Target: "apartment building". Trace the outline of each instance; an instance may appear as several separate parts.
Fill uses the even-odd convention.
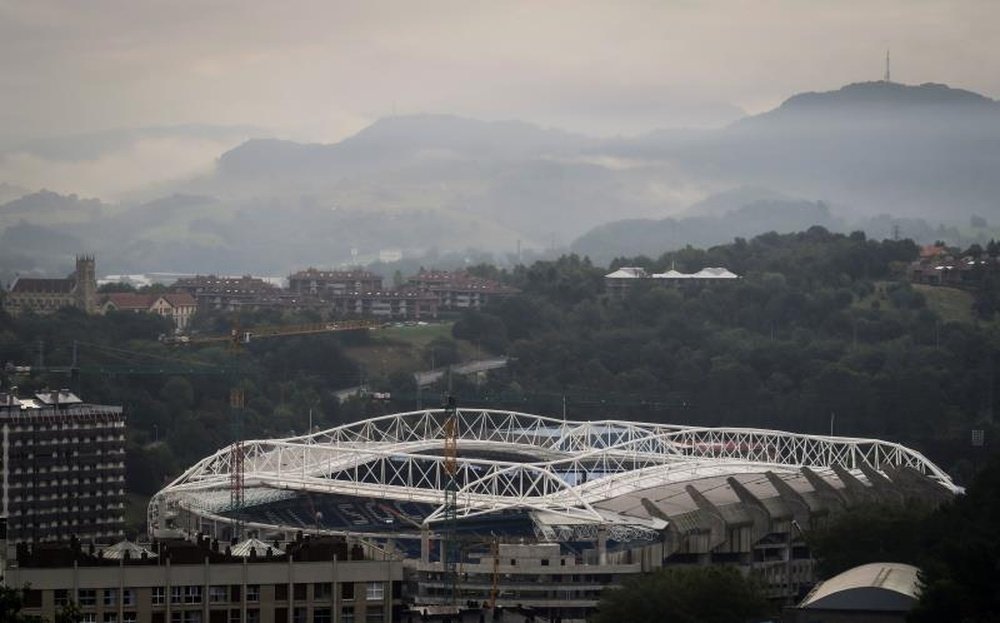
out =
[[[77,543],[69,547],[18,546],[16,557],[9,562],[4,575],[8,587],[27,587],[24,614],[42,616],[51,621],[60,609],[72,601],[81,609],[83,623],[393,623],[402,611],[402,562],[366,559],[342,540],[308,538],[280,547],[252,539],[226,547],[204,538],[197,542],[158,542],[145,547],[124,543],[102,550],[82,548]]]
[[[12,393],[0,393],[0,447],[2,451],[2,506],[0,516],[6,522],[7,538],[13,541],[42,542],[66,541],[74,537],[82,541],[110,541],[122,538],[124,527],[125,492],[125,419],[121,407],[87,404],[66,389],[39,392],[32,398],[23,399]]]

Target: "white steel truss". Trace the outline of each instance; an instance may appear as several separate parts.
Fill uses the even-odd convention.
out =
[[[823,470],[838,466],[851,470],[909,467],[952,491],[960,491],[943,471],[918,452],[896,443],[870,439],[809,435],[758,429],[689,427],[608,420],[575,422],[516,412],[481,409],[458,410],[458,517],[468,517],[514,508],[547,512],[573,519],[607,524],[608,518],[594,509],[593,504],[628,492],[709,475],[727,475],[767,471],[790,472],[806,467]],[[447,477],[444,468],[444,410],[424,410],[372,418],[309,435],[282,439],[243,441],[246,490],[315,492],[442,504]],[[214,513],[225,511],[224,496],[211,494],[229,488],[232,450],[224,448],[195,464],[153,498],[148,509],[151,530],[157,525],[161,508],[179,505]],[[443,506],[424,520],[431,524],[442,518]],[[269,498],[250,494],[247,501]]]

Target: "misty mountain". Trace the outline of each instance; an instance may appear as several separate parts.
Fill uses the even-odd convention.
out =
[[[510,161],[546,155],[550,156],[572,153],[594,140],[556,130],[549,130],[519,121],[486,122],[447,115],[412,115],[383,119],[336,144],[305,144],[273,139],[249,141],[223,154],[219,159],[215,174],[219,182],[265,179],[270,183],[292,180],[309,183],[312,188],[324,188],[348,177],[412,166],[460,160]]]
[[[887,82],[850,84],[836,91],[795,95],[772,111],[744,119],[720,131],[680,134],[672,132],[656,133],[608,146],[618,156],[669,161],[693,178],[707,182],[770,187],[798,196],[822,197],[834,203],[852,207],[855,216],[884,212],[936,220],[997,212],[1000,207],[1000,178],[994,174],[1000,165],[1000,103],[977,94],[937,84],[910,86]]]
[[[156,197],[113,204],[43,191],[0,204],[0,234],[22,224],[42,229],[12,231],[72,243],[99,256],[104,272],[173,271],[281,274],[308,265],[334,265],[389,249],[415,255],[469,248],[498,252],[566,245],[599,259],[642,253],[656,254],[686,244],[706,246],[770,230],[793,231],[819,224],[835,229],[869,223],[875,236],[888,236],[901,222],[921,236],[980,235],[940,229],[938,223],[967,223],[973,214],[1000,221],[1000,103],[973,93],[934,84],[911,86],[880,82],[849,85],[832,92],[795,95],[772,111],[744,119],[722,129],[655,132],[636,137],[600,140],[516,121],[487,122],[446,115],[420,115],[386,118],[335,144],[309,144],[270,139],[249,140],[221,154],[210,173],[157,187]],[[0,266],[8,271],[31,260],[30,244]]]

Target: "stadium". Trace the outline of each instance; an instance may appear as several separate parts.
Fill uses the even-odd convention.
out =
[[[736,564],[759,576],[775,597],[791,596],[813,583],[812,562],[802,540],[803,531],[852,506],[869,501],[889,503],[940,502],[960,491],[943,471],[918,452],[893,442],[751,429],[690,427],[622,421],[572,421],[516,412],[481,409],[438,409],[386,415],[299,437],[245,441],[204,458],[153,497],[148,512],[150,535],[159,538],[205,535],[226,541],[243,532],[269,542],[301,538],[301,534],[338,534],[371,552],[408,560],[413,572],[415,600],[443,604],[456,589],[448,575],[449,547],[459,556],[458,593],[466,600],[500,599],[560,612],[565,621],[583,617],[603,589],[628,575],[674,564]],[[449,486],[454,493],[451,504],[446,503]]]

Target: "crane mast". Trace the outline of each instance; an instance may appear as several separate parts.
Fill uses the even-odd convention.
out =
[[[443,466],[446,478],[444,502],[445,532],[444,563],[445,581],[448,587],[451,605],[457,603],[457,561],[459,554],[457,539],[457,503],[458,481],[457,445],[458,427],[456,402],[454,396],[448,396],[444,412],[444,459]]]

